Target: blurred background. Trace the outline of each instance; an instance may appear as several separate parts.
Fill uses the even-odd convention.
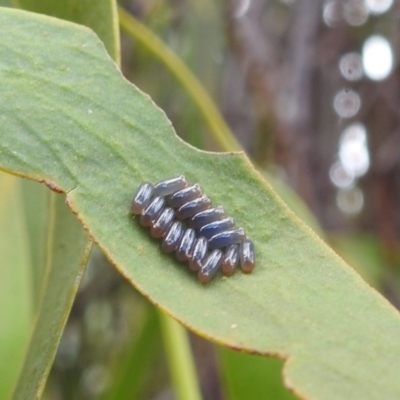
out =
[[[400,304],[399,262],[400,258],[400,110],[399,96],[400,3],[389,0],[132,0],[119,3],[163,41],[188,66],[215,102],[238,140],[256,166],[299,216],[312,227],[373,286],[398,308]],[[153,309],[110,267],[102,254],[95,248],[61,342],[45,395],[46,399],[175,399],[168,374],[157,317]],[[294,399],[293,395],[283,388],[280,376],[282,365],[281,361],[233,353],[192,335],[191,340],[204,399],[241,399],[232,392],[232,385],[243,384],[247,399]],[[216,151],[221,150],[189,95],[160,61],[143,46],[122,33],[122,69],[125,76],[146,93],[166,112],[179,136],[198,148]]]

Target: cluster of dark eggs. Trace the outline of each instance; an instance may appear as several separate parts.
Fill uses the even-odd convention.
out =
[[[236,228],[233,219],[226,216],[222,207],[213,208],[210,199],[204,195],[199,185],[189,186],[184,176],[179,176],[153,185],[147,182],[140,185],[132,201],[131,212],[136,215],[140,215],[141,226],[150,227],[152,237],[162,239],[161,248],[164,252],[169,253],[175,252],[176,258],[181,261],[187,261],[191,270],[197,271],[199,280],[203,283],[209,282],[221,266],[224,274],[229,276],[233,274],[239,263],[243,272],[250,273],[254,268],[255,260],[253,243],[247,239],[243,228]]]

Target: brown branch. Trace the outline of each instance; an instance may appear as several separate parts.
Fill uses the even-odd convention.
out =
[[[243,87],[246,85],[251,94],[253,102],[250,106],[255,108],[256,118],[260,125],[268,125],[273,118],[274,96],[274,88],[270,79],[278,68],[278,53],[275,42],[266,34],[262,18],[268,5],[268,1],[262,0],[253,0],[248,10],[242,15],[238,15],[237,3],[232,0],[226,0],[224,4],[225,8],[225,18],[229,43],[235,62],[235,68],[240,72],[235,74],[234,81],[236,89],[229,87],[229,103],[234,105],[235,122],[238,123],[237,116],[243,106],[243,101],[238,105],[237,92],[243,81]],[[259,141],[254,132],[250,134],[249,130],[244,134],[248,147],[255,142]],[[253,156],[257,157],[257,143]],[[242,93],[242,97],[247,96]]]
[[[281,45],[278,41],[271,38],[263,31],[260,21],[262,13],[262,4],[265,8],[268,2],[262,1],[252,1],[248,12],[239,18],[234,18],[235,12],[233,0],[226,0],[228,32],[232,50],[245,73],[246,82],[255,99],[259,114],[264,120],[268,118],[277,126],[275,137],[277,151],[276,155],[286,168],[289,173],[289,178],[297,191],[314,211],[318,210],[314,182],[313,143],[316,135],[313,84],[313,80],[315,72],[315,49],[317,41],[321,11],[321,0],[301,1],[297,2],[293,14],[294,19],[290,35],[286,62],[282,65],[289,67],[285,72],[281,70],[280,54],[278,50]],[[281,95],[282,87],[285,87],[283,100]],[[282,99],[284,105],[282,110]]]
[[[317,134],[316,129],[316,104],[314,100],[314,80],[316,69],[316,56],[315,52],[318,36],[321,11],[321,2],[317,0],[295,2],[294,19],[290,34],[286,65],[288,65],[287,78],[287,83],[284,94],[286,112],[281,112],[281,135],[284,135],[288,154],[287,167],[296,190],[316,213],[319,211],[314,178],[315,166],[315,155],[313,151]]]

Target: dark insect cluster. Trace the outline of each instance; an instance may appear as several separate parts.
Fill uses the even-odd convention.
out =
[[[242,228],[236,228],[232,218],[227,217],[222,207],[213,207],[210,199],[204,195],[199,185],[189,186],[184,176],[180,176],[172,179],[165,180],[154,185],[146,182],[140,185],[132,201],[131,212],[136,215],[140,215],[140,222],[142,226],[149,227],[152,237],[162,239],[161,248],[164,252],[169,253],[175,252],[176,258],[181,261],[187,261],[191,270],[197,271],[199,280],[203,283],[208,283],[221,267],[224,274],[229,276],[233,274],[239,263],[243,272],[249,273],[253,270],[255,263],[254,247],[252,241],[248,240]]]

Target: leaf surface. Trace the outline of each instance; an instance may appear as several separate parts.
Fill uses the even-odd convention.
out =
[[[242,154],[214,154],[197,151],[177,138],[168,120],[149,98],[126,81],[107,55],[98,39],[87,29],[60,21],[4,9],[0,15],[0,76],[3,85],[0,103],[0,166],[5,170],[41,181],[66,192],[69,204],[89,232],[118,270],[148,298],[199,334],[230,347],[263,354],[275,354],[287,360],[284,370],[286,384],[305,399],[395,399],[400,397],[400,383],[397,372],[400,362],[400,319],[395,310],[357,275],[287,208]],[[198,182],[216,206],[221,204],[256,244],[257,265],[252,275],[237,274],[230,278],[217,277],[209,286],[202,286],[186,266],[161,253],[156,242],[129,215],[130,200],[137,186],[144,181],[154,182],[184,173],[190,182]]]

